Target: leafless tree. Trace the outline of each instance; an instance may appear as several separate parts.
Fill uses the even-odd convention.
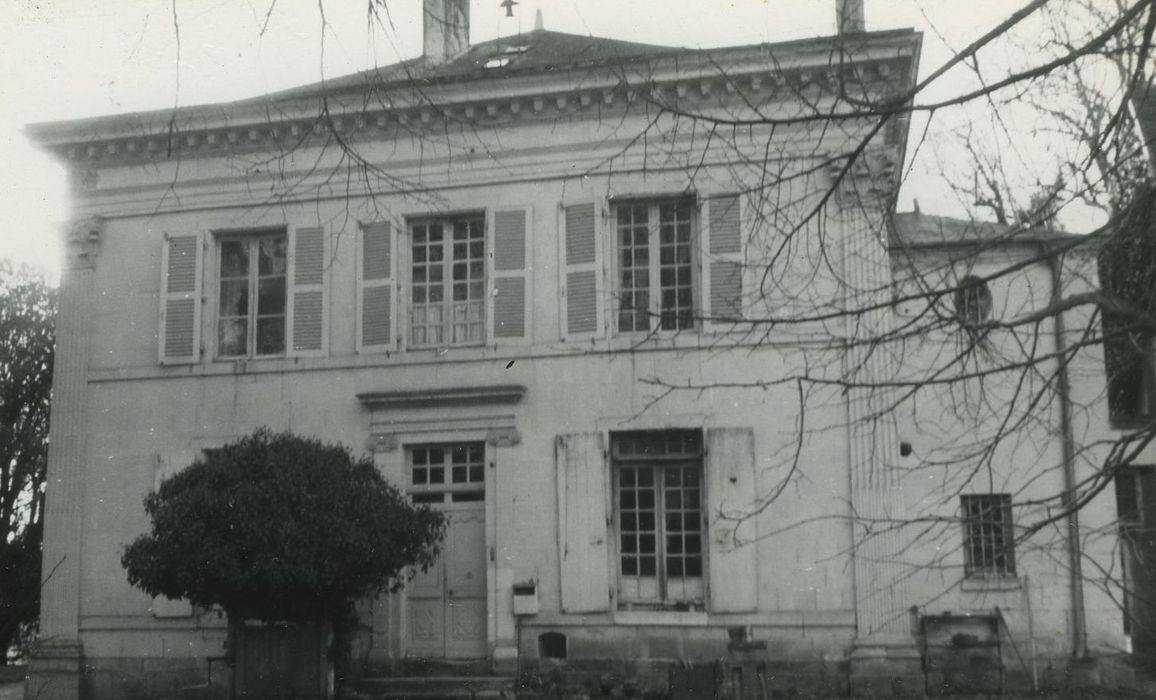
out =
[[[705,106],[659,84],[646,59],[623,65],[614,94],[620,102],[603,115],[598,137],[619,148],[586,172],[606,178],[628,158],[632,168],[684,172],[692,183],[725,170],[744,201],[745,287],[733,309],[704,312],[694,322],[725,330],[710,351],[721,355],[760,347],[776,358],[762,374],[728,382],[662,374],[644,378],[654,405],[681,391],[704,395],[723,388],[773,393],[796,408],[792,421],[776,428],[781,448],[764,466],[770,487],[722,515],[742,544],[742,525],[809,481],[807,453],[831,434],[875,435],[870,453],[857,458],[879,464],[908,494],[908,507],[818,516],[845,520],[905,577],[960,558],[959,523],[989,514],[960,513],[960,495],[1013,489],[1016,544],[1053,558],[1074,577],[1119,595],[1123,578],[1115,563],[1083,558],[1072,542],[1116,537],[1118,522],[1079,522],[1082,509],[1113,489],[1115,479],[1143,459],[1156,435],[1156,411],[1118,378],[1151,366],[1156,306],[1151,294],[1156,255],[1145,154],[1129,109],[1150,81],[1156,0],[1031,0],[907,88],[894,76],[858,73],[855,35],[831,43],[825,71],[790,72],[770,85],[730,79],[727,65],[716,65],[728,96]],[[441,205],[437,187],[392,172],[387,158],[363,148],[375,139],[413,140],[432,153],[452,157],[481,152],[503,164],[496,128],[483,117],[447,108],[426,84],[421,62],[409,62],[280,98],[317,100],[312,123],[283,130],[265,149],[234,157],[233,165],[269,189],[268,206],[315,193],[405,194]],[[944,139],[947,154],[967,154],[950,173],[959,197],[977,216],[975,224],[946,230],[932,218],[908,225],[940,233],[939,240],[911,238],[888,217],[912,161],[931,149],[931,136]],[[1048,230],[1079,204],[1092,207],[1105,222],[1088,235],[1056,235]],[[401,104],[417,106],[419,120],[376,123],[366,117]],[[174,114],[166,135],[168,152],[179,159],[183,127]],[[1007,460],[1015,457],[1035,466],[1031,479],[1009,480]],[[369,21],[388,25],[387,2],[370,2]],[[1086,378],[1103,375],[1105,353],[1114,376],[1091,392]],[[813,520],[805,517],[760,534],[778,537]],[[908,145],[895,142],[909,122],[918,126]],[[1029,281],[1042,270],[1047,283],[1042,290]],[[626,110],[646,117],[640,122],[621,117]],[[960,89],[950,79],[970,70]],[[773,67],[779,58],[771,46],[766,57]]]

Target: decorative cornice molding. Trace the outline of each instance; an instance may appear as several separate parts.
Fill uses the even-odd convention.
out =
[[[397,133],[412,135],[427,130],[442,132],[447,125],[459,124],[473,128],[504,126],[517,122],[579,116],[605,116],[608,110],[626,111],[642,103],[654,108],[704,114],[729,104],[757,116],[751,105],[764,109],[772,105],[852,91],[860,101],[883,100],[894,94],[901,74],[893,64],[911,59],[903,54],[837,65],[777,65],[739,66],[728,72],[716,66],[708,72],[684,77],[649,75],[626,76],[610,72],[603,76],[583,76],[583,87],[573,87],[573,77],[561,76],[547,83],[474,98],[474,90],[449,89],[442,95],[414,89],[411,95],[392,93],[387,105],[369,108],[364,93],[382,89],[369,84],[362,93],[330,97],[323,112],[315,100],[286,104],[254,114],[230,115],[229,105],[212,117],[188,117],[184,124],[147,115],[127,115],[119,128],[94,122],[87,132],[82,125],[70,125],[55,135],[48,124],[36,138],[64,156],[74,167],[119,165],[178,157],[224,156],[275,150],[286,151],[324,141],[337,134],[343,141],[388,138]],[[559,90],[562,80],[570,84]]]
[[[461,406],[494,405],[512,404],[520,402],[526,393],[526,387],[519,385],[494,385],[487,386],[393,392],[367,392],[356,395],[362,404],[372,410],[401,410],[421,408],[437,408]]]
[[[66,232],[66,259],[69,268],[74,269],[92,268],[95,264],[95,259],[99,251],[104,229],[104,218],[97,216],[74,220]]]

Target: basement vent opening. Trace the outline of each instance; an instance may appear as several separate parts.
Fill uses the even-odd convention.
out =
[[[546,632],[538,636],[538,646],[539,658],[558,659],[567,659],[567,640],[566,635],[556,632]]]

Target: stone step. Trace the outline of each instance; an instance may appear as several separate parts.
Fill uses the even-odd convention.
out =
[[[383,676],[361,678],[355,686],[359,695],[378,700],[500,700],[514,697],[514,678],[502,676]]]

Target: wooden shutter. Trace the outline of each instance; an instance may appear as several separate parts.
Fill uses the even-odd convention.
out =
[[[531,337],[530,322],[532,315],[530,284],[532,211],[528,208],[493,211],[488,228],[490,254],[488,275],[491,282],[491,291],[488,297],[487,316],[490,320],[490,342],[495,344],[528,342]]]
[[[731,327],[743,314],[744,235],[742,225],[742,198],[738,194],[708,198],[704,240],[703,271],[704,286],[703,301],[703,314],[708,328],[723,329]]]
[[[558,435],[556,445],[561,597],[562,611],[569,614],[610,610],[610,583],[608,557],[608,474],[602,433]]]
[[[604,309],[602,242],[599,235],[601,219],[599,205],[593,202],[563,206],[563,242],[561,246],[562,292],[561,324],[563,341],[579,341],[603,337],[605,332]]]
[[[323,228],[295,228],[292,233],[289,264],[291,284],[289,309],[290,345],[291,355],[323,355],[327,349],[327,320],[325,235]]]
[[[166,235],[162,256],[161,301],[159,339],[159,359],[162,364],[187,364],[200,362],[201,300],[203,247],[203,235],[199,233],[176,235]]]
[[[721,516],[748,511],[754,502],[756,490],[754,450],[754,434],[752,428],[722,428],[707,430],[706,480],[708,513],[710,605],[710,612],[748,612],[757,610],[757,571],[756,561],[757,533],[754,519],[744,520],[736,535],[734,522]]]
[[[394,350],[397,346],[397,270],[396,236],[394,228],[388,220],[364,224],[359,230],[360,240],[358,246],[357,343],[358,351],[364,353]]]

